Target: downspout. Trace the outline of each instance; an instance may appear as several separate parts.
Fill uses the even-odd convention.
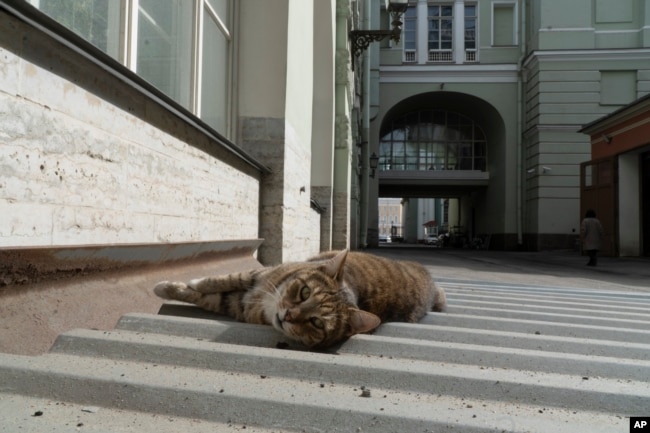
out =
[[[370,121],[369,117],[370,113],[369,103],[370,85],[370,51],[373,47],[368,47],[363,54],[363,68],[361,80],[362,91],[361,112],[361,171],[360,194],[360,218],[359,241],[359,247],[363,249],[367,248],[368,244],[367,234],[368,232],[368,208],[369,186],[369,133]],[[364,15],[362,21],[362,28],[366,30],[370,28],[370,19],[373,0],[366,0],[364,3]]]
[[[524,83],[524,78],[523,63],[526,56],[526,0],[521,0],[520,38],[520,55],[517,66],[518,77],[517,86],[517,138],[518,142],[517,149],[517,171],[516,175],[517,183],[516,188],[517,190],[516,194],[517,200],[516,209],[517,213],[516,217],[517,221],[517,240],[518,248],[523,249],[523,203],[524,199],[523,194],[524,170],[524,153],[522,148],[524,143],[523,130],[523,105],[525,88]]]

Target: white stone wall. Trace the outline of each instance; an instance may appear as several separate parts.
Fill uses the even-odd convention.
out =
[[[313,214],[318,214],[311,208],[310,201],[311,187],[310,183],[311,175],[311,153],[308,147],[299,142],[299,137],[289,123],[285,122],[285,135],[286,133],[284,171],[285,175],[283,231],[283,261],[303,260],[317,254],[320,249],[320,218],[316,219]]]
[[[255,174],[245,173],[97,97],[75,84],[29,62],[10,51],[0,48],[0,247],[175,242],[258,238],[259,182]]]

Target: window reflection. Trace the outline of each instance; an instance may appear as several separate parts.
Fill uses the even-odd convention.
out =
[[[486,139],[482,129],[470,118],[453,112],[441,110],[423,110],[409,113],[396,119],[383,128],[379,145],[379,170],[472,170],[485,171],[487,163]]]

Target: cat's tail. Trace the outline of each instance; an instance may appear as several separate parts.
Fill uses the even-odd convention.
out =
[[[433,281],[434,293],[434,299],[432,309],[432,311],[437,312],[444,311],[447,305],[446,295],[444,289]]]

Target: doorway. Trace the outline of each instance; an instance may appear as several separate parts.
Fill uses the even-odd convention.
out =
[[[642,219],[641,223],[642,237],[642,247],[644,256],[650,256],[650,152],[641,153],[641,193]]]

